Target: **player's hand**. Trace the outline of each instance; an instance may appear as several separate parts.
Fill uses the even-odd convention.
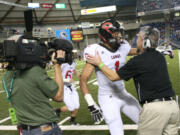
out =
[[[165,50],[167,51],[163,51],[162,54],[167,55],[169,55],[170,58],[174,58],[174,54],[173,50]]]
[[[168,53],[169,51],[169,56],[170,58],[174,58],[174,54],[173,50],[167,50]]]
[[[102,110],[95,104],[96,105],[88,106],[88,108],[94,121],[94,124],[100,124],[104,119],[102,112]]]
[[[65,58],[65,51],[59,50],[56,51],[56,53],[55,52],[52,54],[52,56],[51,56],[51,61],[53,62],[53,64],[57,64],[58,63],[58,60],[57,59],[64,59]],[[56,55],[57,55],[57,56]],[[56,57],[55,56],[56,56]]]
[[[97,66],[101,64],[102,62],[98,52],[97,51],[95,56],[88,54],[87,54],[86,58],[88,63],[90,63]]]

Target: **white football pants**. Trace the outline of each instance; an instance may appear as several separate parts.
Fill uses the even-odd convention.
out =
[[[80,105],[79,100],[79,96],[77,92],[75,87],[73,86],[75,85],[71,85],[70,88],[65,85],[64,86],[64,102],[68,108],[69,111],[74,111],[74,110],[79,108]]]
[[[105,120],[108,125],[111,135],[124,135],[123,125],[121,115],[121,111],[133,121],[136,123],[138,123],[139,118],[139,114],[141,111],[141,107],[138,102],[137,99],[127,92],[125,88],[124,90],[119,93],[116,95],[98,95],[98,101],[101,108],[102,109]]]

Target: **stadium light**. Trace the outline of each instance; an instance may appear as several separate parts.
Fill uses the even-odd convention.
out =
[[[81,15],[86,15],[99,13],[108,12],[116,11],[116,6],[106,6],[104,7],[95,8],[87,9],[82,9],[81,11]]]
[[[180,16],[180,13],[178,12],[176,12],[175,15],[176,17]]]
[[[55,6],[56,9],[62,9],[66,8],[66,5],[63,3],[56,3]]]
[[[40,4],[38,3],[28,3],[28,7],[31,8],[40,8]]]
[[[71,51],[74,53],[77,53],[78,51],[79,50],[75,49]]]

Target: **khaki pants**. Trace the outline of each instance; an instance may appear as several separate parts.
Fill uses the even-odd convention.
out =
[[[180,121],[180,115],[179,108],[177,104],[174,100],[170,101],[163,101],[148,103],[143,105],[143,108],[141,113],[140,114],[139,122],[138,127],[138,135],[178,135],[178,128]]]

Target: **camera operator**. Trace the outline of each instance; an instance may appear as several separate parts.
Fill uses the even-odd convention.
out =
[[[63,82],[61,70],[61,64],[58,64],[57,59],[60,58],[64,58],[65,56],[65,52],[61,50],[57,50],[56,53],[56,59],[55,57],[55,53],[52,54],[51,59],[54,65],[55,73],[55,81],[48,77],[48,76],[44,68],[39,64],[34,65],[30,68],[29,68],[22,70],[7,70],[7,71],[4,77],[4,81],[6,85],[5,85],[7,89],[10,94],[10,99],[11,103],[15,110],[19,125],[18,128],[21,135],[53,135],[62,135],[62,131],[56,123],[59,119],[50,103],[49,102],[49,98],[51,98],[55,101],[59,102],[63,101],[63,96],[64,92],[63,87]]]

